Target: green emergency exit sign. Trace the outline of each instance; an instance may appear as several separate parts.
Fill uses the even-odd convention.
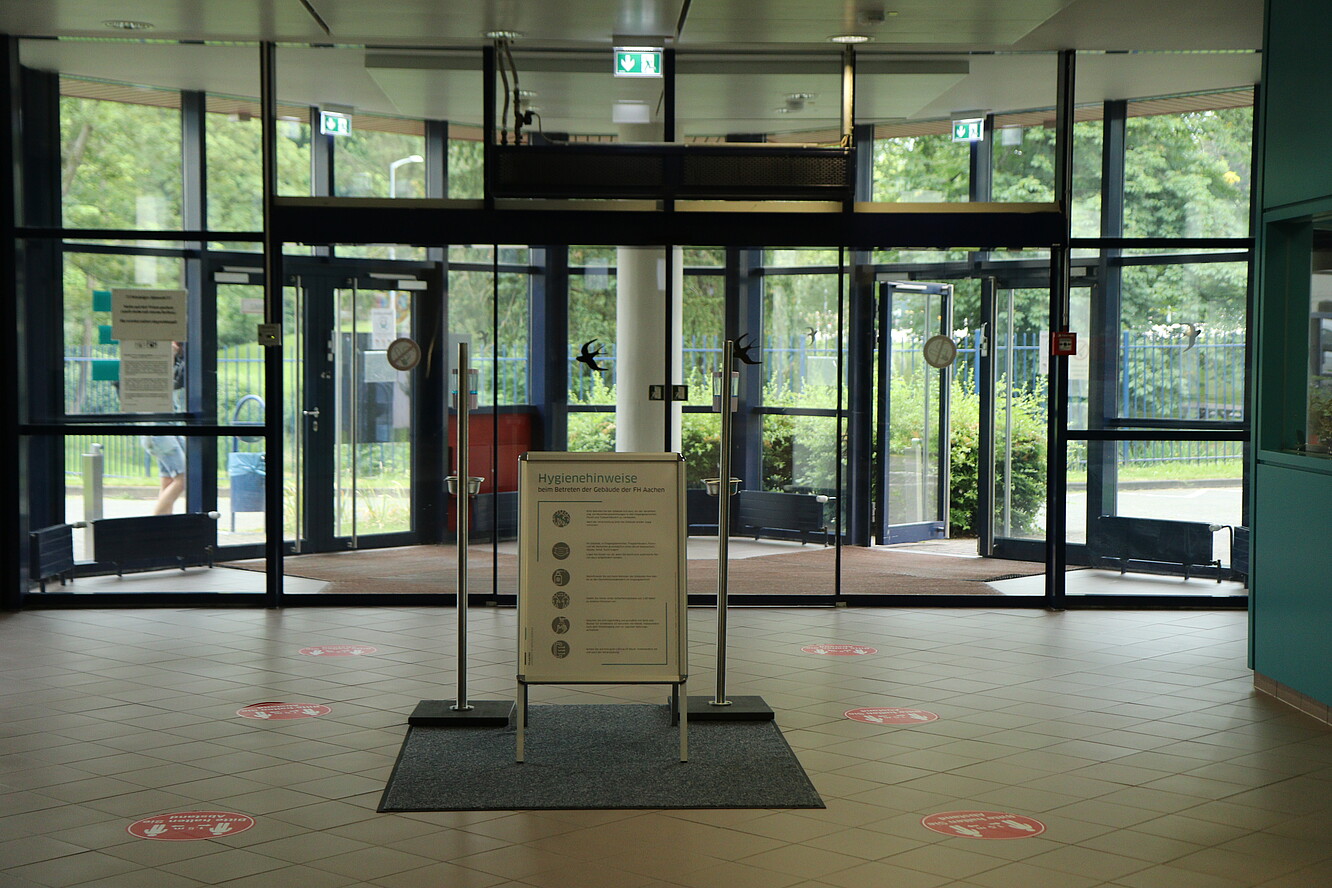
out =
[[[614,75],[618,77],[662,77],[661,59],[662,50],[655,48],[616,47],[615,52],[615,62]]]
[[[952,121],[952,142],[972,142],[984,140],[984,118],[976,118],[972,119],[958,119]]]
[[[320,132],[325,135],[342,136],[352,135],[352,119],[350,115],[340,112],[321,110],[320,115]]]

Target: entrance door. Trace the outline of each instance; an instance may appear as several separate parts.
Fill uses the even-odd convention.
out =
[[[1048,287],[1021,287],[987,278],[983,291],[987,353],[981,365],[981,399],[989,434],[982,436],[982,482],[990,496],[980,498],[983,513],[987,499],[992,507],[980,516],[981,554],[1024,560],[1044,559],[1046,485],[1046,403],[1048,360],[1045,340],[1048,335]]]
[[[424,321],[420,297],[431,290],[425,270],[418,273],[357,271],[343,276],[322,268],[295,274],[287,312],[300,331],[288,369],[285,420],[292,452],[283,477],[290,538],[297,553],[411,544],[420,540],[418,480],[421,470],[420,395],[425,362],[410,370],[395,370],[386,359],[389,343],[400,337],[419,338],[434,326]]]
[[[925,361],[924,345],[933,335],[951,335],[952,284],[881,281],[878,288],[878,330],[876,356],[876,413],[874,534],[879,544],[908,542],[947,537],[949,500],[949,403],[951,367],[935,368]]]

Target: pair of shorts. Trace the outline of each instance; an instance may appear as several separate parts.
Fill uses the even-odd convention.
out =
[[[141,444],[149,455],[157,459],[161,476],[171,478],[184,474],[186,470],[186,455],[184,447],[184,440],[181,436],[167,435],[165,436],[141,436]]]

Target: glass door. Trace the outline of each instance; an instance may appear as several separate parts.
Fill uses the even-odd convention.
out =
[[[910,282],[880,282],[878,296],[878,342],[876,352],[876,456],[874,530],[878,544],[910,542],[947,537],[948,519],[951,360],[946,364],[932,353],[938,342],[926,347],[935,336],[951,337],[952,285]]]
[[[415,400],[422,368],[395,369],[388,361],[389,344],[400,338],[413,338],[417,330],[417,298],[427,284],[400,274],[335,276],[319,272],[299,274],[290,296],[302,321],[293,352],[299,358],[289,367],[289,401],[286,411],[291,457],[286,466],[284,488],[295,535],[292,546],[297,553],[403,545],[416,541],[417,424],[418,409]]]
[[[982,530],[982,553],[1022,560],[1044,559],[1046,485],[1046,399],[1048,372],[1048,288],[1021,288],[988,282],[984,290],[990,313],[986,322],[989,357],[982,364],[982,410],[989,410],[993,454],[981,463],[991,469],[981,482],[990,486],[993,506],[988,528]]]

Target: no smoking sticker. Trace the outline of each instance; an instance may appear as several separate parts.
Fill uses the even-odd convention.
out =
[[[250,705],[237,710],[236,714],[242,717],[263,720],[283,720],[319,717],[330,713],[332,708],[319,704],[301,703],[265,702]]]
[[[830,656],[858,656],[878,653],[876,648],[862,645],[816,644],[800,648],[802,652]]]
[[[846,711],[843,716],[852,720],[873,724],[890,725],[906,725],[919,724],[933,721],[939,718],[938,714],[923,710],[900,708],[886,708],[864,707]]]
[[[978,811],[956,811],[932,814],[922,819],[922,825],[930,830],[947,835],[978,839],[1015,839],[1032,837],[1043,833],[1047,827],[1041,821],[1019,814]]]
[[[228,812],[196,811],[163,814],[139,820],[129,825],[128,832],[139,838],[176,841],[205,840],[236,834],[255,826],[255,820],[248,815]]]
[[[358,656],[377,653],[377,648],[366,645],[325,645],[316,647],[302,648],[299,653],[305,655],[319,657],[354,656]]]

